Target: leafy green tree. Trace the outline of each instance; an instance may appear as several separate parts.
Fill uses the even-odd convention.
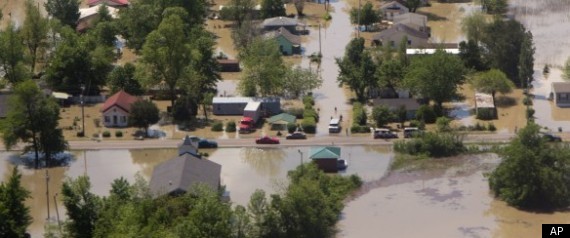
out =
[[[422,4],[421,0],[407,0],[405,3],[406,6],[409,10],[409,12],[416,12],[416,11]]]
[[[483,14],[479,12],[474,12],[464,18],[461,22],[461,28],[466,37],[468,41],[473,41],[476,45],[480,42],[483,37],[485,33],[485,28],[488,24],[487,20]]]
[[[407,50],[408,40],[407,36],[403,36],[401,40],[399,46],[399,48],[397,54],[397,58],[402,67],[404,68],[408,66],[410,62],[409,63],[409,59],[407,55]]]
[[[499,69],[505,73],[517,86],[522,86],[523,82],[521,81],[519,71],[521,51],[521,46],[524,39],[526,30],[522,24],[514,20],[503,21],[502,19],[496,19],[485,27],[485,33],[480,41],[485,53],[481,56],[485,59],[489,61],[489,67]],[[526,55],[530,54],[530,48]],[[533,45],[531,41],[529,45]]]
[[[533,37],[531,31],[526,31],[522,42],[519,57],[519,63],[518,67],[519,79],[523,87],[528,87],[528,84],[533,81],[534,67],[534,58],[535,48],[533,44]]]
[[[261,5],[261,15],[263,19],[281,16],[285,16],[286,15],[286,11],[284,6],[284,2],[281,0],[262,0]]]
[[[416,112],[416,119],[421,122],[428,123],[432,123],[436,122],[437,116],[433,108],[428,105],[421,105]]]
[[[51,16],[59,20],[63,24],[75,29],[77,21],[80,17],[79,10],[80,0],[47,0],[44,5],[47,12]]]
[[[377,128],[378,127],[382,127],[394,120],[395,115],[388,108],[384,106],[375,106],[372,111],[372,117],[376,123]]]
[[[283,79],[286,75],[287,69],[284,63],[279,50],[278,44],[275,40],[267,39],[257,38],[246,48],[240,52],[240,58],[244,66],[243,74],[238,86],[243,95],[248,96],[255,96],[259,95],[264,96],[280,95],[282,91]]]
[[[33,150],[35,154],[35,167],[39,168],[39,153],[43,152],[48,160],[52,154],[65,150],[66,145],[61,130],[57,129],[59,117],[59,108],[55,102],[44,95],[33,81],[27,80],[15,86],[14,93],[9,100],[9,108],[6,120],[3,121],[0,128],[2,133],[4,145],[9,149],[21,142],[28,144],[24,150]]]
[[[320,87],[322,83],[322,79],[320,78],[314,73],[309,69],[305,69],[300,67],[296,67],[288,70],[283,81],[283,90],[284,94],[294,96],[292,97],[297,98],[304,93]]]
[[[569,167],[570,150],[568,147],[557,145],[548,145],[545,140],[539,132],[540,127],[534,123],[530,123],[524,128],[520,130],[516,138],[505,148],[500,153],[502,161],[496,169],[490,174],[489,181],[489,187],[499,199],[503,200],[512,206],[524,209],[544,209],[548,210],[552,209],[567,208],[570,204],[570,165]]]
[[[347,85],[354,91],[359,102],[364,102],[367,98],[367,91],[377,86],[377,80],[375,76],[376,66],[370,54],[364,50],[364,38],[355,38],[347,45],[345,55],[342,59],[337,58],[336,61],[340,71],[337,80],[340,86]]]
[[[147,131],[149,126],[156,123],[160,120],[159,109],[155,104],[150,101],[143,100],[139,100],[131,105],[129,117],[129,125],[139,128],[144,128],[145,132],[145,135],[147,135]]]
[[[6,182],[0,184],[0,237],[10,237],[21,238],[26,237],[26,232],[27,228],[32,222],[32,218],[30,215],[30,209],[24,203],[26,199],[31,198],[30,193],[21,184],[21,175],[19,172],[18,167],[14,167],[10,176]]]
[[[495,69],[490,70],[482,73],[474,77],[471,83],[473,88],[480,92],[491,94],[494,102],[495,102],[495,96],[497,92],[504,94],[511,92],[515,85],[508,79],[504,73],[499,70]]]
[[[459,45],[459,56],[463,62],[465,67],[468,69],[472,69],[476,71],[483,71],[488,69],[487,63],[483,60],[482,56],[481,47],[479,47],[475,41],[469,40],[468,42],[462,41]]]
[[[389,89],[393,98],[398,96],[396,88],[402,85],[403,78],[405,74],[405,70],[402,64],[395,60],[384,61],[377,69],[376,76],[378,80],[378,86]]]
[[[442,112],[442,103],[451,100],[457,97],[457,86],[463,83],[465,70],[463,64],[458,57],[447,53],[441,50],[437,50],[433,55],[427,55],[412,60],[404,79],[404,84],[413,91],[424,97],[427,97],[435,102],[436,112]]]
[[[507,10],[508,4],[506,0],[481,0],[482,7],[484,11],[490,14],[502,14],[506,12]]]
[[[30,0],[26,0],[26,17],[23,25],[21,30],[21,34],[23,39],[24,45],[27,47],[29,56],[30,56],[31,72],[34,73],[35,68],[38,55],[47,45],[47,41],[49,26],[49,22],[47,18],[42,17],[41,13],[38,7]]]
[[[22,42],[22,39],[15,28],[14,24],[9,24],[5,31],[0,32],[0,63],[2,70],[5,73],[4,77],[10,84],[14,85],[28,78],[27,71],[25,68],[23,61],[24,59],[24,46]]]
[[[374,10],[372,5],[370,2],[366,2],[360,11],[360,15],[359,14],[359,9],[357,8],[352,8],[350,12],[350,15],[351,23],[356,24],[360,24],[365,26],[365,30],[368,31],[368,26],[373,25],[371,24],[379,22],[380,18],[380,16],[377,11]]]
[[[63,197],[63,201],[68,219],[65,223],[65,233],[71,237],[92,237],[96,222],[98,218],[101,201],[99,197],[90,192],[91,184],[88,176],[80,176],[75,179],[67,179],[63,184],[61,193]]]
[[[148,34],[157,28],[161,21],[160,14],[156,12],[153,6],[149,4],[140,4],[138,0],[137,2],[132,2],[129,8],[123,9],[119,12],[119,18],[118,22],[121,33],[126,39],[126,46],[135,50],[136,51],[140,51],[144,44]]]
[[[231,0],[230,6],[227,6],[230,12],[231,20],[235,21],[236,25],[237,29],[238,28],[242,27],[243,22],[247,20],[252,18],[252,15],[254,11],[255,5],[255,1],[251,0]]]
[[[135,78],[135,74],[136,68],[133,64],[127,63],[123,66],[117,66],[112,70],[108,76],[107,81],[107,85],[110,89],[112,94],[122,90],[132,95],[143,95],[144,91],[139,81]]]
[[[233,29],[231,36],[233,41],[236,48],[240,50],[248,48],[250,44],[252,44],[261,34],[261,30],[259,29],[254,21],[247,19],[241,23],[241,25]]]
[[[563,67],[562,72],[563,70],[562,74],[562,77],[566,80],[570,80],[570,56],[566,61]]]
[[[450,118],[444,117],[438,117],[436,121],[437,128],[438,132],[448,132],[452,130],[452,129],[450,126],[450,125],[452,121]]]

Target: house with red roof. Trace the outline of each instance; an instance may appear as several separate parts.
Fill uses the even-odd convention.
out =
[[[131,105],[137,101],[141,99],[131,95],[121,90],[107,99],[101,109],[103,120],[103,125],[106,127],[124,127],[128,126],[128,119],[130,111]]]
[[[90,7],[96,6],[100,4],[106,4],[107,6],[116,7],[125,7],[129,5],[129,4],[128,0],[88,0],[87,4]]]

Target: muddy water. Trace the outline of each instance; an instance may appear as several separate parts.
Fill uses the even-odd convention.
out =
[[[489,192],[487,179],[482,175],[494,167],[499,161],[495,155],[482,155],[460,163],[451,163],[443,162],[440,166],[444,169],[429,169],[425,171],[405,172],[394,172],[384,179],[377,188],[372,190],[347,204],[339,227],[342,231],[338,237],[376,237],[380,234],[384,237],[540,237],[542,223],[570,223],[570,213],[537,214],[522,211],[509,207],[503,202],[495,200]]]
[[[308,162],[309,147],[301,148],[273,149],[258,149],[254,148],[234,149],[200,150],[211,154],[210,159],[222,165],[222,182],[230,192],[233,201],[238,204],[246,205],[251,194],[257,189],[263,189],[270,193],[278,192],[286,180],[287,171],[295,168],[302,161],[298,149],[303,153],[303,162]],[[69,166],[49,169],[50,209],[50,217],[52,222],[56,222],[56,214],[53,201],[54,194],[60,192],[62,183],[68,177],[72,178],[86,174],[90,177],[92,192],[103,197],[107,195],[113,180],[122,177],[126,178],[129,182],[134,182],[135,174],[140,173],[145,179],[150,179],[154,165],[176,156],[178,150],[172,149],[154,149],[152,150],[116,150],[82,151],[75,152],[75,159]],[[342,158],[349,158],[349,167],[345,174],[360,174],[366,181],[378,180],[387,170],[391,157],[390,149],[383,147],[346,147],[342,149]],[[23,187],[31,191],[32,198],[25,202],[31,209],[31,214],[34,220],[29,229],[33,237],[42,237],[44,225],[46,224],[47,212],[45,170],[33,170],[20,166]],[[0,181],[4,181],[8,178],[13,167],[17,164],[18,159],[10,153],[2,152],[0,156]],[[57,200],[60,218],[64,219],[65,213],[61,201]]]

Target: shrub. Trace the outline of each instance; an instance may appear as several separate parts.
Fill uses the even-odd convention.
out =
[[[230,121],[226,123],[226,126],[225,131],[228,132],[235,132],[236,130],[236,125],[235,121]]]
[[[314,118],[312,117],[305,117],[303,120],[301,125],[304,132],[307,133],[312,134],[316,133],[316,122]]]
[[[303,119],[304,109],[305,108],[289,108],[285,110],[285,112],[294,116],[298,119]]]
[[[423,122],[428,124],[435,123],[436,121],[436,115],[433,109],[433,108],[428,105],[423,105],[419,107],[416,113],[416,119]]]
[[[493,123],[489,123],[487,128],[488,130],[493,132],[496,131],[496,128],[494,124]]]
[[[530,97],[526,96],[528,97],[524,97],[522,101],[525,106],[532,105],[532,99],[531,101]]]
[[[421,130],[424,130],[425,128],[425,123],[423,121],[413,120],[409,122],[409,126],[412,127],[416,127]]]
[[[314,99],[311,95],[307,95],[302,98],[303,103],[305,106],[305,108],[308,104],[309,105],[313,106],[315,104]]]
[[[107,138],[111,136],[111,133],[108,131],[104,131],[102,134],[103,137]]]
[[[450,124],[452,120],[446,117],[438,117],[436,121],[436,126],[437,124],[438,131],[443,132],[447,132],[451,131],[451,129]]]
[[[370,131],[371,131],[369,126],[365,126],[354,124],[350,127],[351,133],[370,133]]]
[[[392,121],[394,121],[395,116],[394,115],[386,106],[375,106],[373,109],[372,113],[372,117],[376,123],[376,127],[381,127]]]
[[[367,121],[367,114],[362,104],[357,102],[353,104],[353,122],[359,125],[366,125]]]
[[[329,13],[328,11],[323,15],[323,19],[326,21],[328,21],[332,19],[332,17]]]
[[[533,118],[534,114],[535,114],[535,110],[533,108],[529,108],[526,110],[526,114],[527,118]]]
[[[474,125],[473,130],[478,131],[483,131],[487,128],[478,122]]]
[[[459,135],[451,133],[437,133],[427,132],[418,137],[406,141],[404,140],[394,142],[394,150],[397,152],[413,155],[426,155],[432,157],[441,157],[454,156],[467,150],[463,144],[463,138]]]
[[[116,131],[115,133],[115,137],[119,137],[118,138],[123,136],[123,132],[121,131]]]
[[[477,110],[477,114],[476,118],[482,120],[491,120],[496,119],[496,115],[495,110],[494,108],[480,108]]]
[[[212,125],[211,130],[214,131],[218,132],[223,131],[223,123],[221,122],[216,122]]]
[[[305,109],[303,114],[303,118],[308,118],[306,117],[312,118],[317,122],[319,121],[319,117],[317,112],[312,108],[308,108],[310,109]]]
[[[297,128],[297,125],[294,123],[288,123],[287,125],[287,129],[289,133],[293,133]]]

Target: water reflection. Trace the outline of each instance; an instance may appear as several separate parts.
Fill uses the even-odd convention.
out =
[[[270,176],[276,176],[280,170],[280,167],[283,161],[286,154],[284,150],[273,148],[262,149],[258,148],[244,148],[240,150],[240,157],[242,161],[246,164],[250,166],[260,175],[265,177]]]

